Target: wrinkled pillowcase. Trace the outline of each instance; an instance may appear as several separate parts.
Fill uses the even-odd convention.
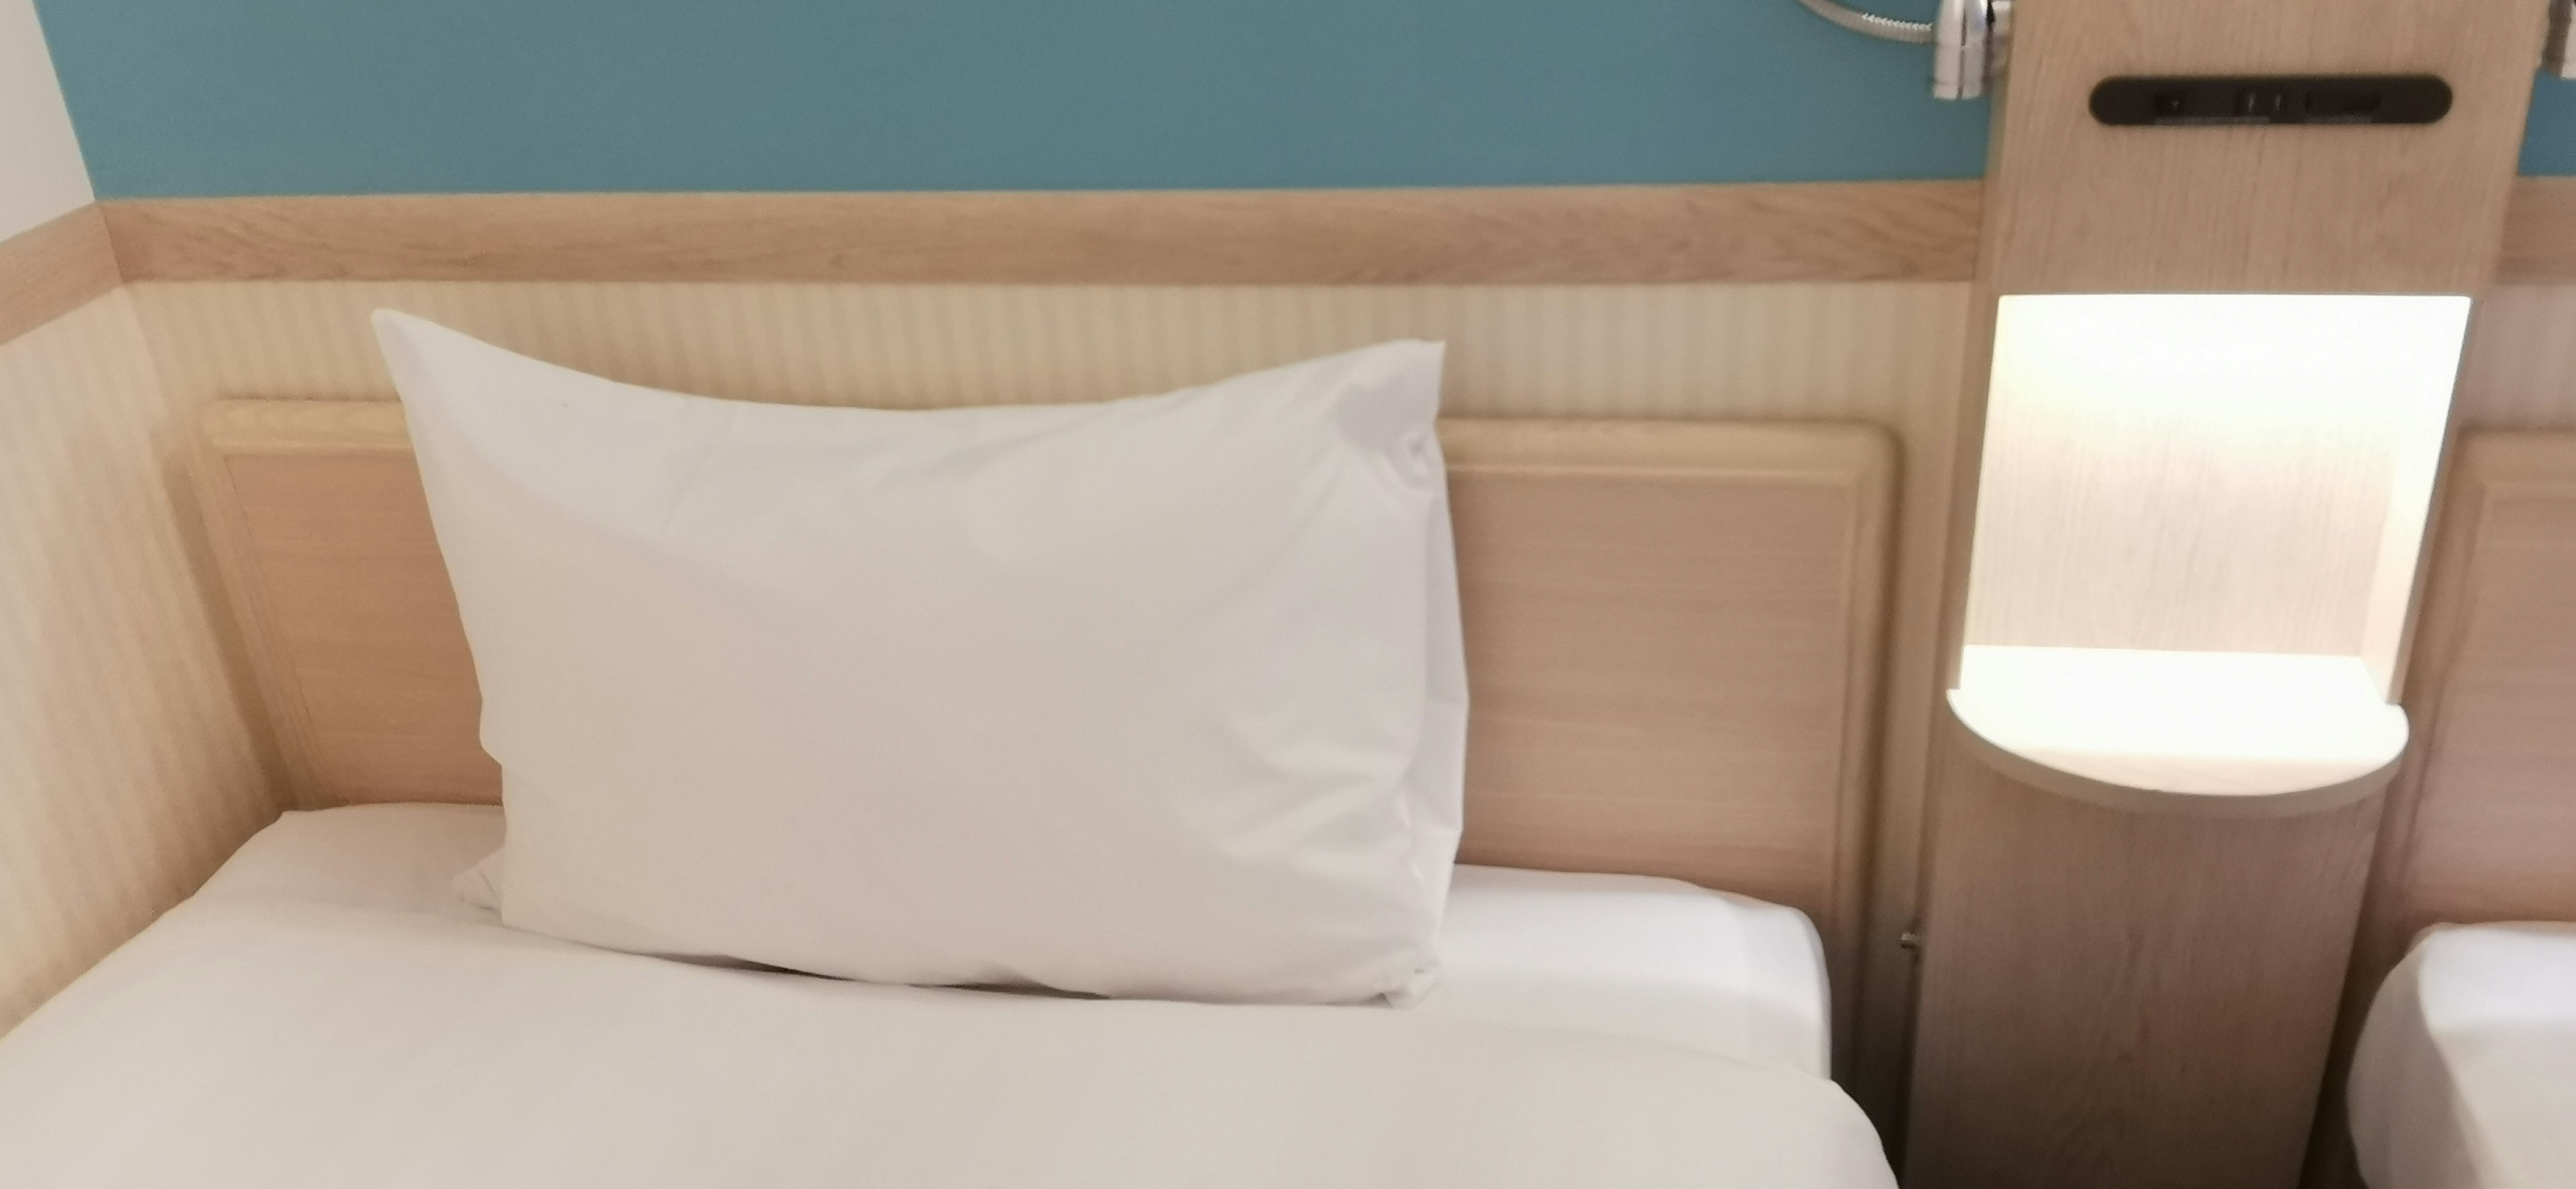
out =
[[[409,316],[380,312],[376,328],[400,393],[484,695],[483,743],[503,768],[507,831],[496,900],[507,925],[610,948],[902,983],[1031,985],[1108,995],[1287,1003],[1402,998],[1427,986],[1459,825],[1466,703],[1444,473],[1435,430],[1440,347],[1397,342],[1162,396],[1097,404],[901,412],[727,402],[624,385],[517,356]]]

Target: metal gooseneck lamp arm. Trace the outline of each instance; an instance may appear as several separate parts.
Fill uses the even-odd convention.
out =
[[[1968,99],[1984,96],[1991,80],[2002,72],[2008,40],[2012,0],[1943,0],[1937,18],[1928,22],[1903,21],[1851,8],[1835,0],[1798,0],[1804,7],[1837,26],[1872,37],[1901,43],[1933,45],[1935,54],[1933,93],[1939,99]]]
[[[1817,15],[1838,26],[1874,38],[1908,44],[1930,44],[1933,39],[1933,23],[1904,21],[1846,7],[1835,0],[1799,0],[1802,5]]]

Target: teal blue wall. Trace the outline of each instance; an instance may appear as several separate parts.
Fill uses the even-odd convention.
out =
[[[1976,177],[1983,170],[1986,104],[1939,104],[1926,96],[1928,50],[1869,41],[1826,25],[1788,0],[38,0],[96,188],[103,197],[364,192],[1392,186]],[[1935,0],[1877,0],[1891,14],[1924,16]]]
[[[1983,171],[1986,104],[1939,104],[1925,96],[1927,53],[1834,30],[1788,0],[38,0],[95,185],[102,196],[473,191],[1265,187],[1972,178]],[[2576,175],[2576,84],[2545,79],[2537,88],[2525,172]],[[1937,0],[1877,0],[1890,14],[1923,16]]]
[[[2544,77],[2537,84],[2522,160],[2522,173],[2535,175],[2576,175],[2576,81]]]

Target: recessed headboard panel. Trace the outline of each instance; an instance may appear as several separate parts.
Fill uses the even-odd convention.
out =
[[[1491,864],[1668,875],[1800,907],[1825,929],[1845,986],[1859,921],[1894,451],[1873,428],[1691,422],[1449,420],[1442,427],[1451,470],[1473,704],[1465,858]],[[397,405],[381,401],[225,401],[206,413],[199,469],[204,507],[291,780],[302,803],[496,800],[500,773],[476,742],[479,693]]]
[[[2472,432],[2462,438],[2451,464],[2404,696],[2416,741],[2388,790],[2346,989],[2339,1047],[2346,1059],[2388,974],[2428,925],[2576,920],[2576,613],[2576,432]],[[2332,1159],[2350,1159],[2339,1111],[2318,1134]]]
[[[2392,792],[2373,887],[2370,929],[2372,980],[2424,925],[2512,920],[2576,920],[2576,433],[2511,432],[2470,434],[2459,450],[2407,697],[2422,743]]]

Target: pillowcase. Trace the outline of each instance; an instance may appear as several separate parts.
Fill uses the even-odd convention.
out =
[[[507,827],[497,886],[506,925],[604,947],[896,983],[1037,986],[1114,996],[1318,1003],[1416,995],[1428,985],[1460,822],[1466,698],[1444,468],[1435,431],[1441,347],[1401,341],[1162,396],[1086,405],[898,411],[750,404],[628,386],[524,358],[406,315],[378,311],[375,329],[396,382],[482,687],[482,743],[502,766]]]

